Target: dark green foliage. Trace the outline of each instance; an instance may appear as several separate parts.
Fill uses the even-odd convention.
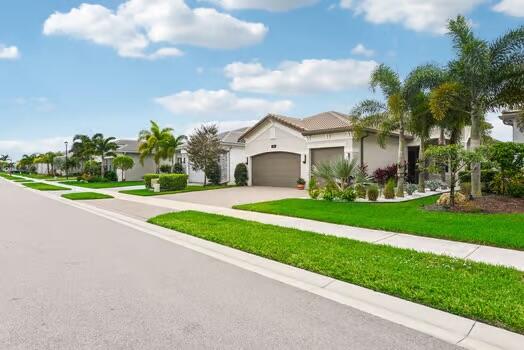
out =
[[[215,185],[219,185],[221,181],[221,171],[220,166],[217,162],[213,162],[208,165],[206,169],[206,176],[209,180],[211,184]]]
[[[223,216],[196,212],[180,212],[162,215],[149,220],[151,223],[284,263],[337,279],[435,308],[518,332],[524,333],[524,285],[521,271],[438,255],[356,241],[344,238],[270,225]],[[334,203],[296,199],[325,207],[346,206],[343,216],[351,215],[351,208],[365,203]],[[378,204],[366,204],[379,212]],[[395,204],[387,203],[382,206],[391,206]],[[330,212],[326,207],[323,212]]]
[[[178,174],[185,174],[184,168],[182,164],[180,163],[175,163],[174,167],[173,168],[173,173]]]
[[[146,174],[145,173],[144,178],[145,185],[147,189],[151,189],[152,187],[151,180],[154,179],[158,179],[160,175],[158,174]]]
[[[235,168],[234,176],[235,178],[235,182],[237,186],[247,186],[248,182],[248,171],[247,166],[243,163],[239,163]]]
[[[379,189],[377,185],[372,185],[367,188],[367,196],[370,201],[377,201],[379,194]]]
[[[162,164],[164,165],[160,165],[159,169],[161,173],[167,174],[171,173],[171,166],[166,164]]]
[[[389,179],[386,184],[384,190],[384,197],[387,199],[394,199],[395,197],[395,183],[394,179]]]
[[[507,192],[509,196],[520,198],[524,198],[524,176],[520,176],[522,177],[515,177],[508,185]]]
[[[185,189],[187,186],[188,175],[184,174],[161,174],[159,177],[159,182],[161,191],[176,191]]]
[[[115,171],[108,171],[104,174],[104,178],[108,181],[118,181],[118,177]]]
[[[485,170],[481,170],[481,178],[482,188],[483,192],[491,192],[491,184],[493,181],[498,172],[499,171],[487,169]],[[460,183],[467,182],[469,183],[471,178],[471,172],[469,171],[463,171],[459,173],[459,179]]]

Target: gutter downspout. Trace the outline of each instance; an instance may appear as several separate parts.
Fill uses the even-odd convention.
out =
[[[360,140],[360,166],[363,170],[364,166],[364,139],[368,137],[369,137],[369,133],[366,133],[366,135],[361,137]]]

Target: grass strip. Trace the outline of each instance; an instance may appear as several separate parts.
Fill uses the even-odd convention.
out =
[[[206,186],[187,186],[184,190],[172,191],[154,192],[148,189],[124,190],[119,192],[121,193],[139,196],[154,196],[174,194],[202,191],[221,189],[229,188],[234,186],[214,185],[210,185]]]
[[[0,174],[0,176],[7,180],[15,181],[15,182],[19,180],[23,180],[23,178],[17,176],[13,176],[8,174]]]
[[[284,263],[418,303],[524,334],[524,274],[518,270],[410,250],[366,243],[339,237],[324,235],[217,215],[190,211],[162,215],[149,219],[151,223]]]
[[[63,194],[61,197],[72,200],[91,200],[106,199],[110,199],[115,197],[112,197],[112,196],[94,192],[77,192],[73,193]]]
[[[288,199],[234,206],[238,209],[302,218],[331,223],[425,236],[513,249],[524,250],[524,214],[493,214],[471,213],[441,212],[424,210],[423,206],[436,203],[436,196],[398,203],[352,203],[332,202],[303,199]]]
[[[144,181],[140,181],[112,182],[92,182],[92,183],[76,181],[62,181],[59,183],[67,185],[80,187],[85,188],[98,189],[123,187],[136,186],[144,185]]]
[[[63,187],[39,182],[35,182],[31,183],[23,183],[23,185],[29,188],[42,191],[59,191],[70,190],[70,188]]]

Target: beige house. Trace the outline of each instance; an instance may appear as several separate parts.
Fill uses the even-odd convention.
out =
[[[503,122],[506,125],[512,126],[513,130],[512,135],[513,142],[524,143],[524,125],[519,125],[518,121],[519,117],[523,112],[513,111],[508,111],[502,113],[499,117]]]

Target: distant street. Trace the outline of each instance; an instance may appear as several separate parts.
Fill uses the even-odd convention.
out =
[[[247,271],[87,212],[44,197],[0,179],[0,349],[7,349],[248,349],[455,349],[455,347],[426,335]]]

